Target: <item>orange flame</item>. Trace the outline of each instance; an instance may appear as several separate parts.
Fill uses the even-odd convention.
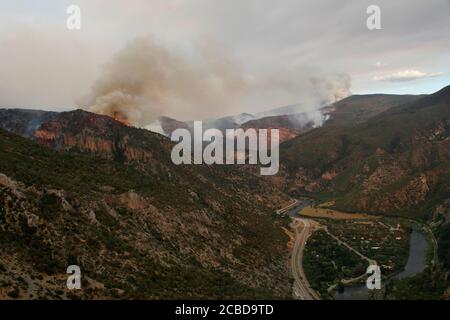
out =
[[[115,120],[127,126],[130,126],[130,123],[125,116],[121,113],[117,111],[114,111],[112,116],[114,120]]]

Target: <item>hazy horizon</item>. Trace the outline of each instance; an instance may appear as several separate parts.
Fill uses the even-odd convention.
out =
[[[182,120],[216,118],[245,112],[256,113],[283,106],[300,103],[305,112],[314,112],[320,104],[337,100],[351,94],[430,94],[450,83],[450,30],[448,24],[450,1],[434,0],[422,3],[378,1],[381,11],[381,30],[368,30],[366,25],[368,1],[338,3],[328,0],[299,2],[288,0],[278,3],[267,1],[250,2],[229,1],[212,4],[208,1],[147,1],[135,0],[125,3],[118,1],[42,1],[38,4],[21,0],[13,2],[0,2],[3,29],[0,33],[0,69],[2,73],[0,106],[60,110],[82,108],[106,114],[118,106],[142,126],[161,114]],[[81,8],[81,30],[66,29],[67,8],[72,3]]]

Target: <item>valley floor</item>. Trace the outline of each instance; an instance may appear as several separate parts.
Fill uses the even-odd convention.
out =
[[[374,216],[365,214],[354,214],[333,210],[328,207],[334,203],[326,203],[316,206],[312,204],[301,207],[296,214],[292,214],[297,208],[291,209],[290,214],[293,220],[292,227],[295,233],[295,241],[292,249],[291,268],[294,278],[293,295],[295,299],[333,299],[338,298],[336,291],[341,292],[346,288],[352,292],[355,288],[367,298],[400,298],[399,293],[392,289],[393,284],[401,284],[408,281],[413,275],[417,277],[436,269],[437,261],[437,242],[428,226],[422,223],[402,218]],[[365,286],[365,282],[368,276],[366,272],[367,267],[374,264],[379,265],[381,269],[383,288],[377,292],[369,292]],[[429,247],[422,249],[418,248],[410,249],[410,233],[422,235]],[[347,296],[352,299],[358,296]]]

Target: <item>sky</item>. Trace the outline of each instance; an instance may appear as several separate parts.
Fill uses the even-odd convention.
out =
[[[0,0],[0,106],[63,110],[79,107],[95,110],[121,103],[140,111],[129,115],[144,121],[163,114],[183,119],[213,117],[243,112],[256,112],[286,105],[299,103],[308,109],[348,94],[383,93],[412,94],[431,93],[450,84],[450,0],[411,1],[407,0],[313,0],[309,1],[287,0],[130,0],[126,1],[112,0]],[[366,25],[368,5],[377,4],[381,10],[381,30],[369,30]],[[81,30],[68,30],[66,9],[73,3],[81,8]]]

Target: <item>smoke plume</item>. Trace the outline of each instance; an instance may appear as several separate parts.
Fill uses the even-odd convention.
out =
[[[325,75],[313,75],[309,80],[311,84],[313,93],[309,98],[309,106],[302,108],[302,111],[308,121],[313,123],[314,127],[320,127],[326,121],[329,116],[322,113],[321,107],[323,107],[333,103],[351,95],[350,89],[351,85],[351,80],[349,76],[345,74],[339,74]],[[293,116],[292,121],[298,121],[299,119]],[[304,125],[304,123],[300,123],[300,125]],[[301,122],[305,121],[302,118]]]
[[[82,104],[94,112],[113,116],[136,125],[146,125],[152,120],[162,115],[176,111],[183,116],[190,115],[197,116],[202,113],[207,116],[214,107],[218,107],[228,109],[237,104],[245,90],[246,84],[242,73],[237,64],[223,56],[213,48],[204,47],[201,51],[201,61],[197,62],[175,54],[158,45],[151,37],[137,38],[115,55],[110,63],[105,65],[101,77],[94,83],[91,93]]]
[[[199,48],[197,58],[173,52],[161,46],[150,37],[135,39],[113,57],[111,62],[103,66],[102,74],[92,86],[92,91],[79,105],[91,111],[112,116],[120,120],[139,126],[147,125],[159,116],[170,115],[180,119],[203,119],[257,110],[255,106],[260,108],[280,105],[301,101],[299,112],[309,113],[316,124],[321,121],[317,109],[325,103],[332,102],[349,94],[350,82],[347,76],[326,75],[299,67],[274,71],[256,72],[244,72],[243,68],[220,48],[211,44],[205,44]]]

